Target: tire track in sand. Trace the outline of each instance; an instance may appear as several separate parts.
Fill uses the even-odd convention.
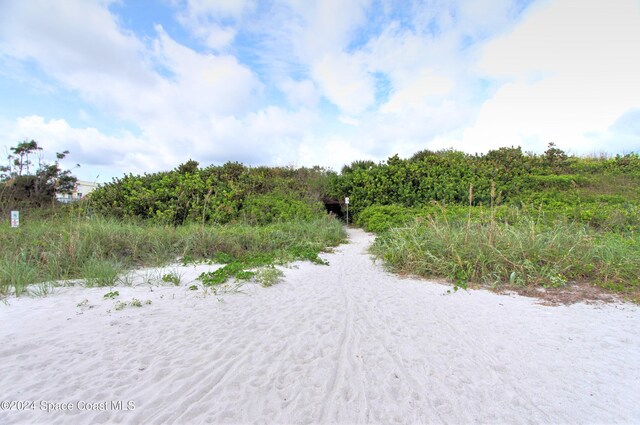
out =
[[[323,424],[329,422],[329,418],[335,409],[332,409],[339,388],[343,381],[346,370],[347,357],[352,343],[353,335],[351,331],[353,326],[353,312],[351,307],[352,303],[351,299],[347,294],[343,283],[340,279],[338,283],[343,297],[345,314],[344,319],[344,327],[338,345],[336,360],[336,365],[333,369],[333,372],[327,386],[327,392],[324,398],[320,411],[320,420]]]

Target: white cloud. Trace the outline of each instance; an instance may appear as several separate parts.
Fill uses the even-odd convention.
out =
[[[345,124],[356,127],[360,125],[360,120],[351,116],[343,115],[342,115],[338,117],[339,121]]]
[[[367,71],[361,56],[342,53],[335,54],[325,54],[312,68],[312,77],[317,81],[325,96],[347,114],[360,114],[375,102],[374,80]]]
[[[379,108],[382,113],[399,113],[409,109],[423,108],[427,99],[431,97],[446,95],[453,89],[453,82],[447,77],[432,75],[427,69],[420,77],[413,79],[409,82],[401,89],[395,92],[388,101]]]
[[[515,5],[511,0],[497,0],[465,1],[458,1],[459,19],[458,26],[466,34],[472,36],[485,36],[494,31],[503,27],[508,24],[514,13]]]
[[[312,140],[298,146],[296,156],[299,160],[296,165],[301,166],[309,166],[318,165],[317,158],[327,158],[322,165],[326,166],[338,172],[340,171],[343,165],[348,164],[356,160],[375,160],[375,157],[353,145],[353,139],[337,136],[333,136],[322,140]]]
[[[237,31],[233,28],[218,26],[219,25],[210,24],[206,32],[203,36],[205,39],[206,45],[212,49],[216,50],[220,50],[229,45],[230,45],[236,35]]]
[[[553,2],[545,2],[531,10],[524,22],[512,32],[491,42],[486,48],[481,65],[491,75],[499,76],[503,75],[519,78],[528,78],[532,72],[594,77],[599,79],[611,78],[618,73],[627,76],[636,75],[640,64],[634,54],[640,41],[640,6],[635,0],[619,0],[615,2],[605,3],[595,0],[586,0],[577,5],[573,0],[560,0]]]
[[[70,3],[49,5],[47,11],[75,31],[76,46],[63,45],[70,40],[60,35],[66,31],[58,27],[49,29],[36,26],[26,33],[17,25],[2,30],[2,47],[4,52],[18,58],[34,60],[61,82],[109,114],[136,125],[140,131],[139,138],[125,132],[121,137],[108,136],[93,128],[73,128],[63,119],[46,120],[42,117],[24,117],[9,125],[6,140],[19,140],[23,137],[36,138],[49,149],[70,149],[75,160],[96,168],[109,161],[115,170],[138,171],[168,169],[191,157],[205,163],[239,160],[254,163],[280,155],[276,148],[290,149],[289,145],[313,126],[313,113],[306,110],[290,113],[271,107],[260,111],[263,85],[254,73],[233,56],[226,54],[204,54],[178,43],[158,25],[156,37],[148,48],[133,36],[124,35],[102,3]],[[82,47],[89,40],[103,40],[106,54],[112,54],[109,72],[92,64],[96,51]],[[24,7],[13,10],[15,21],[36,23],[42,20],[37,10]],[[74,50],[77,60],[69,64],[48,52]],[[70,22],[81,12],[92,22],[93,26],[74,25]],[[130,67],[139,71],[130,75],[126,70]],[[307,98],[313,97],[310,89]]]
[[[482,106],[475,126],[466,131],[463,138],[463,146],[493,147],[508,144],[523,144],[527,148],[539,150],[550,141],[577,154],[607,148],[606,142],[586,135],[605,131],[626,111],[637,106],[640,98],[640,55],[640,6],[634,0],[605,3],[597,1],[583,1],[579,6],[573,1],[565,0],[540,5],[512,32],[487,44],[480,66],[488,75],[505,79],[505,84]]]
[[[115,135],[106,135],[96,128],[86,127],[72,127],[65,119],[48,119],[38,116],[25,116],[12,121],[0,121],[0,139],[17,142],[28,138],[37,140],[48,155],[47,160],[51,161],[56,151],[70,150],[69,163],[81,163],[82,167],[76,173],[83,179],[94,179],[96,175],[101,175],[101,181],[128,172],[138,173],[171,169],[190,158],[198,160],[202,165],[238,161],[248,164],[273,164],[288,165],[297,162],[298,146],[301,140],[312,140],[313,131],[321,123],[316,113],[307,109],[291,112],[275,107],[269,107],[240,118],[226,116],[194,121],[195,126],[182,128],[185,132],[180,140],[178,135],[162,135],[162,131],[176,131],[170,124],[152,132],[144,131],[139,137],[125,131]]]
[[[195,36],[211,49],[220,51],[229,47],[233,41],[237,34],[237,30],[230,24],[224,25],[220,24],[221,21],[240,21],[244,14],[248,13],[255,9],[256,5],[255,1],[251,0],[187,0],[185,4],[178,2],[177,5],[183,7],[183,11],[178,15],[178,19],[182,24],[186,28]]]
[[[141,173],[157,167],[152,160],[155,148],[128,132],[124,132],[117,136],[109,136],[92,127],[80,128],[73,128],[63,119],[48,119],[36,115],[22,117],[12,122],[6,122],[0,128],[1,139],[14,141],[13,145],[23,140],[36,140],[42,148],[45,162],[54,162],[56,152],[71,151],[63,164],[70,168],[77,163],[82,163],[81,169],[74,169],[74,174],[85,180],[95,180],[97,175],[101,175],[100,181],[128,172],[136,172]]]
[[[154,77],[146,65],[144,55],[144,46],[136,37],[121,30],[104,4],[96,2],[77,0],[69,0],[62,3],[43,0],[35,0],[27,2],[8,2],[4,4],[0,19],[0,50],[5,54],[21,60],[34,60],[49,73],[69,87],[86,91],[88,87],[79,87],[78,80],[89,74],[99,76],[110,85],[123,79],[144,87],[154,83]],[[100,96],[107,90],[104,86],[96,84],[89,94]]]
[[[330,165],[336,169],[356,159],[382,160],[397,152],[406,157],[419,149],[449,147],[474,151],[516,144],[540,151],[551,140],[564,149],[579,151],[612,147],[637,151],[637,132],[627,124],[640,99],[640,21],[637,2],[621,0],[606,4],[591,0],[576,5],[570,0],[542,1],[516,21],[518,2],[510,0],[405,2],[358,0],[277,0],[273,2],[175,0],[179,20],[199,44],[176,37],[169,22],[142,38],[121,26],[121,19],[109,11],[110,0],[0,2],[0,78],[15,79],[16,75],[36,67],[36,72],[17,79],[33,91],[77,93],[85,103],[72,106],[81,128],[65,115],[3,119],[0,132],[12,142],[28,136],[72,152],[72,156],[92,167],[107,162],[128,171],[169,169],[191,157],[206,165],[235,159],[249,164]],[[113,121],[136,131],[136,135],[114,128],[93,129],[88,123]],[[339,111],[327,107],[323,99],[333,103]]]
[[[261,84],[251,70],[240,64],[234,56],[224,55],[202,54],[176,42],[159,26],[157,26],[158,37],[155,46],[158,60],[170,71],[172,75],[168,83],[162,86],[168,91],[163,94],[163,102],[183,111],[190,110],[196,113],[236,114],[245,112],[251,109],[252,101],[261,88]]]
[[[311,79],[319,93],[346,113],[359,113],[371,105],[374,99],[374,90],[373,81],[367,70],[362,55],[349,53],[347,48],[357,29],[366,22],[366,9],[371,0],[354,0],[350,1],[330,0],[284,0],[273,4],[273,20],[267,19],[263,26],[267,42],[264,50],[258,53],[265,57],[264,61],[276,72],[285,73],[292,71],[303,74]],[[282,88],[291,100],[291,91],[286,87]],[[278,81],[287,79],[280,74]],[[286,58],[281,57],[284,51]],[[282,66],[288,67],[283,71]]]
[[[640,152],[640,107],[625,112],[608,128],[604,131],[590,133],[585,135],[590,145],[594,147],[592,151],[586,153],[606,153],[617,152],[619,153]]]
[[[297,18],[291,23],[295,26],[294,41],[295,53],[302,62],[308,64],[315,62],[317,57],[321,57],[328,53],[336,53],[344,51],[357,28],[365,22],[365,11],[371,0],[352,0],[348,1],[336,0],[284,0],[284,3],[289,5]]]
[[[304,79],[306,80],[297,81],[290,78],[285,78],[279,85],[280,90],[284,93],[289,104],[294,107],[304,106],[307,107],[314,107],[318,104],[321,95],[316,85],[310,80]]]
[[[255,6],[255,0],[186,0],[185,16],[186,15],[196,19],[200,19],[208,17],[218,18],[232,18],[239,19],[245,11],[252,10]]]

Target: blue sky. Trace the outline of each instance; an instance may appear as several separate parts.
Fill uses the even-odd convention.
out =
[[[474,153],[505,146],[522,146],[526,151],[542,152],[550,141],[574,154],[639,152],[640,146],[640,0],[557,0],[522,1],[512,0],[315,0],[64,0],[0,0],[0,147],[3,152],[23,139],[35,139],[49,152],[70,150],[69,164],[81,163],[75,173],[82,179],[103,182],[128,172],[139,173],[171,169],[192,157],[203,166],[237,160],[249,165],[324,166],[339,170],[342,165],[358,159],[383,160],[396,153],[405,158],[419,150],[452,148]]]

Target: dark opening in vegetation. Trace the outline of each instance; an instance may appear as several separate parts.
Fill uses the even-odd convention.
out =
[[[337,200],[333,199],[324,199],[323,202],[327,213],[335,215],[338,218],[342,220],[344,219],[344,214],[342,210],[342,205]]]

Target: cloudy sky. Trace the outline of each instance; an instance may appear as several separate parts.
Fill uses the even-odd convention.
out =
[[[236,161],[251,165],[322,165],[338,170],[355,159],[383,160],[396,153],[405,158],[418,150],[452,148],[474,153],[504,146],[522,146],[526,151],[542,152],[550,141],[573,154],[640,152],[640,0],[94,0],[0,0],[0,149],[4,158],[8,147],[24,139],[36,139],[48,152],[70,150],[69,163],[81,163],[75,173],[82,179],[103,182],[127,172],[139,173],[171,169],[192,157],[204,165]]]

